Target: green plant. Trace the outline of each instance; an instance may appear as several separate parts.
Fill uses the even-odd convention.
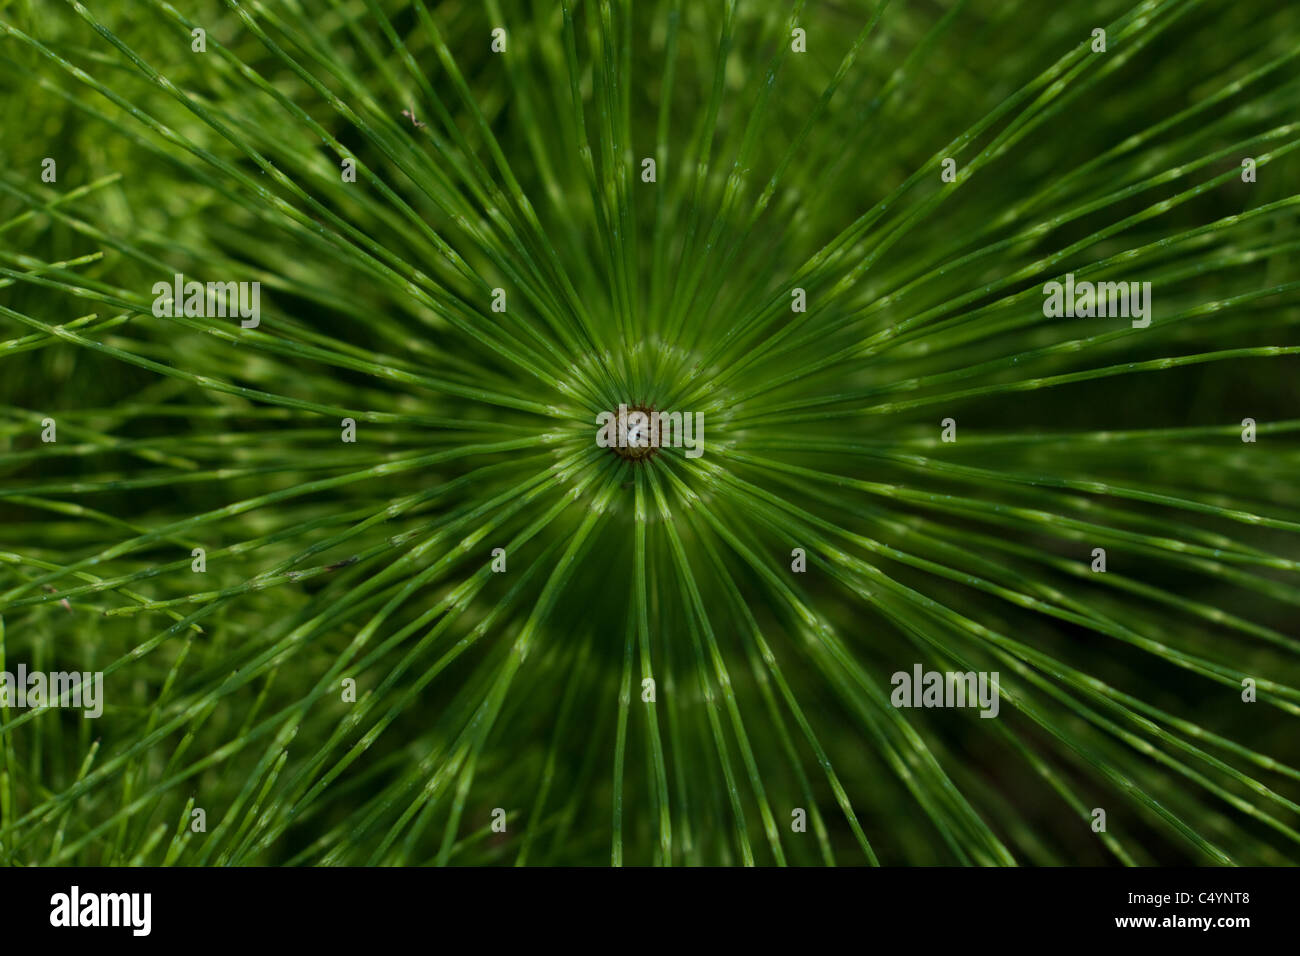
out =
[[[0,654],[6,667],[104,672],[104,716],[0,708],[0,859],[12,864],[789,863],[1284,863],[1297,861],[1298,531],[1296,389],[1300,7],[1212,0],[841,2],[283,0],[38,4],[0,1],[0,327]],[[594,444],[596,415],[624,404],[703,414],[705,454],[669,448],[635,463]],[[1000,714],[894,707],[890,676],[914,668],[999,673]],[[1045,316],[1043,285],[1065,277],[1152,283],[1152,322]],[[156,282],[260,282],[261,322],[156,313]]]

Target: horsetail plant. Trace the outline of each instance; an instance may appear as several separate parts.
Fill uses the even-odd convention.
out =
[[[0,861],[10,865],[781,864],[1282,864],[1300,862],[1300,415],[1300,155],[1300,6],[1223,0],[839,0],[311,0],[0,0]]]

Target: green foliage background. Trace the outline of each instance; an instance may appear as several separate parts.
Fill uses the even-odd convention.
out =
[[[1255,0],[1072,1],[290,0],[235,2],[0,0],[0,604],[5,668],[104,671],[106,712],[0,709],[0,860],[10,864],[1054,864],[1295,863],[1300,824],[1296,322],[1300,320],[1300,6]],[[706,454],[690,460],[673,448],[636,467],[593,444],[595,414],[636,400],[704,414]],[[1042,284],[1065,276],[1153,283],[1154,321],[1043,318]],[[1002,711],[894,709],[889,675],[913,667],[998,671]],[[153,284],[177,273],[203,281],[260,281],[262,321],[153,316]],[[57,444],[39,440],[44,418],[57,420]],[[791,549],[806,549],[807,573],[791,572]]]

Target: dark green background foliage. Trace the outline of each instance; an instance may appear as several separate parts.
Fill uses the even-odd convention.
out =
[[[70,710],[0,711],[0,862],[30,863],[1283,864],[1300,859],[1297,323],[1300,319],[1300,5],[1262,0],[699,2],[695,0],[272,0],[0,2],[0,607],[5,668],[104,671],[106,710],[97,722]],[[705,415],[705,455],[670,448],[636,467],[594,444],[596,414],[637,400]],[[1144,330],[1116,318],[1044,318],[1042,285],[1071,271],[1081,279],[1152,282],[1153,322]],[[1001,713],[891,707],[890,675],[914,666],[1000,673]],[[152,315],[154,282],[260,281],[262,321]],[[357,421],[357,442],[340,442],[341,419]],[[57,444],[39,440],[45,417],[57,420]]]

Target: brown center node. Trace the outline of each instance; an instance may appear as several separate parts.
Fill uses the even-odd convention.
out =
[[[658,453],[658,444],[651,430],[654,406],[643,402],[627,406],[627,422],[617,422],[618,413],[615,409],[617,443],[610,448],[619,457],[635,464],[646,461]],[[633,413],[640,413],[641,418],[635,418]]]

